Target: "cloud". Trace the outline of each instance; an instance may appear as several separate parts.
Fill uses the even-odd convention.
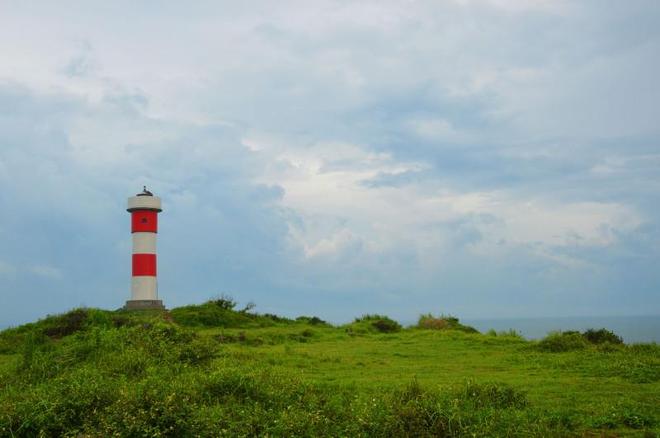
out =
[[[0,260],[0,275],[5,276],[7,276],[15,274],[16,270],[16,268],[11,264]]]
[[[7,298],[0,321],[24,320],[82,303],[115,308],[124,302],[128,287],[130,242],[124,199],[146,184],[164,199],[159,246],[160,289],[170,306],[199,301],[223,291],[258,303],[260,309],[288,314],[325,312],[324,317],[338,320],[378,310],[404,318],[433,309],[473,316],[583,313],[643,312],[658,300],[649,293],[660,284],[650,260],[657,259],[660,213],[657,90],[660,9],[656,2],[529,2],[500,0],[402,3],[322,1],[311,7],[289,2],[244,5],[212,2],[151,6],[120,2],[97,8],[66,8],[17,4],[1,6],[0,48],[10,62],[0,64],[0,290]],[[28,299],[42,306],[21,310]]]
[[[28,270],[35,275],[47,278],[53,279],[57,279],[62,278],[62,272],[55,267],[43,265],[35,265]]]

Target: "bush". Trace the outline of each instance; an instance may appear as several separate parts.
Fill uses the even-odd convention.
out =
[[[80,308],[58,315],[50,315],[36,322],[22,325],[18,327],[7,329],[0,332],[0,354],[11,353],[19,353],[24,349],[23,345],[36,337],[42,336],[49,339],[62,340],[70,336],[89,331],[95,328],[107,328],[138,324],[140,322],[162,319],[162,313],[150,314],[146,312],[132,313],[120,311],[115,312],[91,308]]]
[[[584,349],[588,346],[588,342],[586,340],[579,332],[571,331],[565,332],[554,332],[549,334],[537,344],[537,348],[542,351],[551,352],[564,352]]]
[[[398,322],[392,319],[387,316],[378,314],[367,314],[355,319],[354,324],[362,325],[367,323],[370,328],[378,332],[383,333],[390,333],[399,331],[402,327]]]
[[[385,333],[390,333],[399,331],[403,327],[397,322],[388,318],[383,318],[372,322],[371,324],[378,332]]]
[[[300,316],[296,318],[297,323],[298,322],[304,322],[311,325],[329,325],[327,322],[315,316],[310,317],[308,316]]]
[[[480,333],[474,328],[460,323],[458,318],[451,316],[442,315],[436,318],[433,314],[429,313],[420,315],[417,325],[418,328],[436,330],[457,330],[469,333]]]
[[[398,322],[384,315],[376,314],[365,314],[360,317],[355,319],[353,323],[345,326],[345,331],[350,335],[372,333],[391,333],[400,331],[402,328]]]
[[[170,314],[174,322],[185,326],[196,327],[242,327],[260,324],[251,315],[243,313],[237,312],[231,309],[232,304],[224,300],[212,300],[200,305],[192,305],[171,309]],[[270,319],[264,318],[261,325],[271,325],[274,323]]]
[[[169,313],[171,320],[181,325],[192,327],[212,327],[235,328],[268,327],[278,324],[290,324],[294,322],[291,319],[271,314],[266,314],[250,313],[249,311],[254,306],[251,302],[243,309],[235,311],[236,303],[231,297],[225,296],[210,300],[200,305],[190,305],[173,309]]]
[[[605,329],[594,330],[590,329],[582,333],[575,331],[553,332],[549,334],[536,345],[540,350],[550,352],[561,352],[585,349],[590,345],[597,345],[599,350],[603,352],[614,352],[619,350],[623,344],[622,338],[610,331]]]
[[[48,324],[43,331],[45,335],[54,338],[61,338],[72,334],[83,329],[84,324],[89,313],[84,309],[75,309],[67,313],[49,319]]]
[[[363,314],[363,315],[354,319],[354,323],[366,322],[371,321],[383,319],[391,319],[387,316],[378,314]]]
[[[623,344],[623,339],[619,336],[612,332],[604,328],[597,330],[593,329],[589,329],[582,334],[585,339],[589,342],[593,344],[600,344],[604,343],[617,344]]]
[[[436,330],[441,330],[449,328],[449,323],[447,319],[443,318],[436,318],[429,314],[427,315],[423,315],[419,317],[418,323],[418,327],[420,328]]]
[[[236,307],[237,303],[231,296],[223,294],[210,300],[206,303],[212,304],[224,310],[232,310]]]
[[[292,323],[293,321],[289,318],[279,316],[274,314],[269,313],[265,313],[263,314],[254,314],[254,317],[257,318],[261,317],[262,318],[269,319],[274,322],[277,323]]]

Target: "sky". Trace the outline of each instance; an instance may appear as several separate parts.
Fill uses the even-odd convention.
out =
[[[294,1],[168,1],[0,2],[0,326],[14,325],[79,306],[117,309],[129,298],[131,237],[126,200],[146,186],[163,200],[158,239],[159,294],[168,308],[204,301],[224,293],[243,304],[255,302],[257,311],[289,316],[312,315],[340,323],[365,313],[382,313],[401,320],[414,320],[420,313],[451,314],[467,318],[660,314],[660,2],[596,0]]]

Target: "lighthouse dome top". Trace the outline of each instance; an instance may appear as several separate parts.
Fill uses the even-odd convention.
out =
[[[152,192],[148,191],[145,186],[142,192],[134,196],[128,198],[128,202],[127,211],[132,212],[138,210],[150,210],[159,212],[162,211],[161,202],[160,197],[154,196]]]
[[[153,196],[153,193],[148,190],[147,190],[146,186],[143,186],[143,190],[142,192],[137,194],[136,196]]]

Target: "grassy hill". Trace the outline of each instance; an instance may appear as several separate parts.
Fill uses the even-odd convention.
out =
[[[513,332],[481,334],[451,317],[421,316],[418,326],[405,328],[383,315],[365,315],[344,326],[333,326],[315,317],[286,318],[253,313],[250,308],[236,310],[234,301],[224,298],[196,306],[188,306],[165,312],[133,312],[80,309],[0,332],[0,436],[411,436],[656,436],[660,429],[660,347],[654,344],[624,345],[616,335],[606,331],[556,333],[539,342],[526,341]]]

